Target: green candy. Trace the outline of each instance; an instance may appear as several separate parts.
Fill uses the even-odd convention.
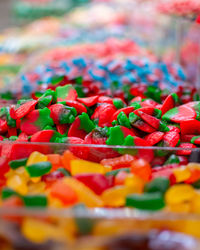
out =
[[[46,161],[47,162],[41,162],[27,166],[25,167],[27,172],[29,173],[30,177],[39,177],[44,175],[45,174],[49,173],[52,167],[52,164],[50,162]]]
[[[75,90],[73,86],[70,84],[68,84],[64,86],[60,86],[56,88],[56,95],[57,99],[60,99],[65,100],[69,95],[71,91]]]
[[[180,163],[180,159],[179,161],[178,155],[177,157],[175,154],[172,154],[164,164],[165,165],[172,164],[176,163],[174,164],[179,164]]]
[[[52,96],[52,102],[55,103],[56,103],[57,98],[56,97],[56,92],[50,89],[46,90],[45,92],[41,97],[41,98],[45,97]]]
[[[134,113],[132,111],[129,115],[129,121],[132,126],[138,119],[139,119],[141,118]]]
[[[74,122],[75,118],[76,114],[77,116],[77,112],[76,109],[73,107],[65,106],[64,108],[64,112],[61,113],[59,118],[60,124],[68,124],[68,123],[70,124]]]
[[[70,172],[64,168],[59,168],[56,170],[64,174],[64,176],[71,176]]]
[[[16,169],[22,166],[25,166],[27,162],[28,158],[22,158],[24,159],[14,160],[9,162],[9,166],[13,169]]]
[[[118,109],[120,109],[124,107],[124,103],[123,102],[121,99],[114,98],[113,101],[114,106]]]
[[[49,105],[51,102],[53,97],[50,95],[49,96],[45,96],[38,99],[37,109],[42,109]]]
[[[130,105],[130,106],[134,107],[135,111],[136,110],[142,107],[143,106],[141,106],[139,101],[134,101],[136,102],[132,102]]]
[[[116,176],[119,172],[124,171],[128,173],[130,173],[130,168],[121,168],[119,169],[113,170],[106,173],[105,175],[108,176]]]
[[[26,207],[47,207],[48,203],[47,198],[45,195],[25,195],[27,196],[23,196],[22,198]]]
[[[117,117],[117,120],[119,124],[119,125],[124,126],[128,128],[131,128],[131,125],[129,120],[124,112],[122,110],[122,113],[121,111]]]
[[[17,196],[18,195],[17,192],[16,193],[13,189],[5,187],[5,189],[4,187],[1,193],[2,200],[4,200],[9,198],[13,196]]]
[[[144,188],[144,192],[151,193],[159,192],[163,194],[166,192],[170,185],[170,183],[169,179],[168,179],[164,177],[159,177],[157,178],[156,178],[150,182],[146,184]]]
[[[40,128],[42,130],[47,126],[53,126],[54,124],[53,120],[50,116],[51,111],[46,107],[42,109],[38,109],[39,111],[39,115],[38,119],[33,123]],[[23,118],[23,119],[27,119],[25,118],[27,117]]]
[[[163,196],[160,192],[157,192],[153,193],[145,193],[141,195],[135,194],[126,196],[126,206],[131,207],[133,207],[141,210],[145,210],[154,211],[159,210],[165,207],[165,202]]]
[[[83,112],[80,116],[79,114],[80,124],[80,129],[82,129],[88,133],[90,133],[95,127],[94,123],[93,122],[89,117],[88,114],[87,114]]]
[[[116,127],[111,127],[109,130],[109,136],[107,140],[106,139],[106,144],[109,145],[122,145],[124,141],[124,135],[120,127],[121,126],[114,126]]]
[[[75,220],[79,233],[79,234],[84,235],[88,235],[92,231],[94,224],[94,220],[89,218],[88,216],[88,218],[84,216],[83,217],[79,216],[79,213],[85,214],[87,211],[87,209],[84,204],[79,204],[73,207],[73,208],[75,216]]]

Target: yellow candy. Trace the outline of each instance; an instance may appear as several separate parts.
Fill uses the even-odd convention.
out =
[[[17,175],[14,175],[10,177],[7,180],[7,186],[16,191],[17,192],[22,195],[26,195],[28,191],[27,183],[21,176]]]
[[[48,161],[48,157],[47,156],[36,151],[32,153],[29,157],[27,161],[27,165],[26,163],[27,166],[41,162],[43,162]]]
[[[29,157],[27,161],[27,165],[26,163],[27,166],[41,162],[43,162],[48,161],[48,157],[47,156],[36,151],[32,153]],[[39,177],[33,177],[35,178],[30,178],[33,183],[37,183],[42,179]]]
[[[110,188],[106,190],[102,193],[101,197],[104,203],[104,205],[114,207],[119,207],[125,205],[126,196],[131,193],[133,193],[131,189],[132,188],[130,188],[123,186],[115,186],[117,187]]]
[[[169,206],[168,208],[170,212],[181,213],[187,213],[191,211],[191,203],[189,202],[184,202],[182,203],[175,204],[169,205]]]
[[[191,210],[193,211],[190,211],[196,213],[200,214],[200,193],[196,193],[195,197],[192,199],[191,206]]]
[[[166,202],[168,205],[179,204],[183,202],[187,202],[192,200],[193,199],[195,195],[195,191],[193,187],[187,184],[177,184],[179,185],[175,185],[169,188],[165,196]]]
[[[182,182],[186,180],[191,176],[191,172],[190,172],[189,168],[185,167],[181,167],[181,168],[174,169],[173,171],[174,177],[175,175],[176,181],[177,183]]]
[[[79,181],[75,179],[68,177],[67,176],[64,180],[66,184],[70,186],[77,194],[79,199],[79,202],[85,203],[86,206],[91,207],[101,207],[103,206],[103,202],[99,196],[95,194],[92,190]]]
[[[144,186],[144,181],[135,175],[131,174],[130,174],[126,177],[125,182],[125,186],[130,187],[134,193],[142,193]]]
[[[91,161],[79,160],[73,160],[70,162],[71,172],[71,173],[73,176],[78,174],[87,173],[95,173],[104,174],[105,172],[105,167],[102,165],[97,163],[89,162]]]
[[[58,227],[45,223],[45,222],[30,218],[25,218],[22,225],[22,229],[21,229],[24,236],[31,241],[35,243],[43,243],[50,239],[58,239],[60,240],[65,238],[64,232],[58,228]]]
[[[46,186],[44,182],[41,182],[37,183],[30,183],[28,187],[28,189],[29,193],[33,194],[44,193],[45,189]]]

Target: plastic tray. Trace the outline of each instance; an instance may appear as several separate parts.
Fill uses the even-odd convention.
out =
[[[199,229],[200,225],[200,216],[191,214],[179,213],[181,214],[171,213],[166,211],[153,213],[145,212],[141,212],[135,209],[126,208],[118,209],[100,208],[86,209],[36,209],[32,210],[24,208],[0,208],[0,243],[1,249],[53,249],[76,249],[80,250],[91,249],[110,249],[119,249],[112,246],[123,245],[121,249],[134,249],[126,242],[141,241],[146,237],[154,237],[158,232],[153,230],[161,230],[161,236],[155,241],[160,243],[155,250],[161,249],[194,250],[200,249],[199,241],[200,235]],[[98,161],[109,156],[107,151],[120,149],[120,153],[126,153],[138,156],[143,157],[151,151],[155,154],[158,150],[168,155],[180,152],[181,148],[137,147],[109,146],[101,145],[79,145],[43,143],[16,143],[18,142],[9,143],[5,141],[0,143],[2,155],[6,156],[13,160],[17,158],[27,157],[32,151],[38,151],[45,154],[53,153],[62,154],[67,148],[73,152],[75,146],[79,154],[86,146],[90,151],[90,156],[89,160]],[[30,223],[32,233],[41,235],[40,241],[34,244],[30,237],[23,237],[28,233],[23,231],[25,223]],[[188,149],[185,153],[185,157],[190,157],[191,162],[191,155],[200,155],[200,149]],[[175,241],[178,248],[166,248],[168,242]],[[77,224],[82,225],[82,232],[78,231]],[[181,234],[171,235],[173,231],[181,233]],[[43,232],[47,232],[47,237],[43,236]],[[129,245],[125,248],[124,241]],[[184,243],[184,247],[178,244]],[[189,236],[183,236],[182,234],[186,234]],[[164,243],[165,248],[162,248]]]

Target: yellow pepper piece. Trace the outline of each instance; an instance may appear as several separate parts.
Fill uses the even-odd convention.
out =
[[[135,175],[131,174],[130,174],[126,177],[125,182],[125,186],[130,187],[134,193],[142,193],[144,186],[144,181]]]
[[[29,193],[32,194],[44,193],[46,185],[44,182],[40,182],[36,183],[30,183],[28,187]]]
[[[103,202],[99,196],[95,194],[92,190],[79,181],[75,179],[68,177],[67,176],[64,180],[64,182],[72,188],[77,194],[80,202],[84,203],[86,206],[91,207],[101,207],[103,206]]]
[[[177,183],[182,182],[188,179],[191,175],[191,174],[190,170],[186,167],[179,167],[181,168],[174,169],[173,171],[174,177],[175,175],[176,181]]]
[[[169,188],[165,196],[166,202],[168,205],[179,204],[183,202],[187,202],[192,200],[193,199],[195,195],[195,191],[193,187],[187,184],[177,184],[179,185],[175,185]]]
[[[31,154],[28,159],[27,162],[26,166],[27,164],[27,166],[41,162],[43,162],[48,161],[48,157],[47,156],[36,151],[32,153]]]
[[[117,187],[110,188],[106,190],[102,193],[101,197],[104,203],[104,205],[114,207],[119,207],[125,205],[126,196],[131,193],[133,193],[133,191],[129,188],[125,186],[115,186]]]
[[[88,173],[95,173],[104,174],[105,172],[105,167],[102,165],[97,163],[89,162],[91,161],[79,160],[73,160],[70,162],[71,172],[72,176],[79,174]]]
[[[45,222],[30,218],[25,218],[22,225],[22,229],[21,229],[24,236],[31,241],[35,243],[43,243],[50,239],[64,239],[65,235],[64,234],[58,227],[45,223]]]
[[[168,206],[168,210],[171,212],[180,213],[189,213],[191,210],[191,203],[189,202],[182,202],[184,203],[173,204]]]
[[[10,177],[7,180],[7,186],[14,190],[20,194],[22,195],[26,195],[28,193],[28,189],[26,180],[20,176],[18,175],[14,175]]]

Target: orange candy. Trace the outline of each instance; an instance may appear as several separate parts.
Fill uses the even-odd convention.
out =
[[[146,161],[142,159],[138,159],[138,160],[133,161],[131,165],[131,173],[132,173],[136,175],[145,181],[149,181],[151,176],[151,168],[150,164]]]
[[[61,161],[63,165],[64,169],[65,168],[69,171],[71,171],[70,164],[71,161],[74,160],[79,159],[72,154],[74,153],[72,153],[68,150],[66,150],[63,155],[62,157],[61,155]]]
[[[54,184],[53,185],[50,192],[50,195],[55,198],[60,200],[64,205],[71,205],[75,204],[78,200],[78,197],[75,191],[68,185],[63,181],[61,180],[62,181],[58,181]]]
[[[58,154],[48,154],[47,156],[48,158],[48,162],[49,160],[52,164],[52,168],[51,172],[52,172],[58,169],[62,164],[61,160],[61,156]]]
[[[136,159],[133,156],[126,154],[124,155],[123,155],[119,157],[107,159],[103,159],[100,163],[105,166],[111,166],[113,170],[121,168],[125,168],[130,167],[131,163]]]

